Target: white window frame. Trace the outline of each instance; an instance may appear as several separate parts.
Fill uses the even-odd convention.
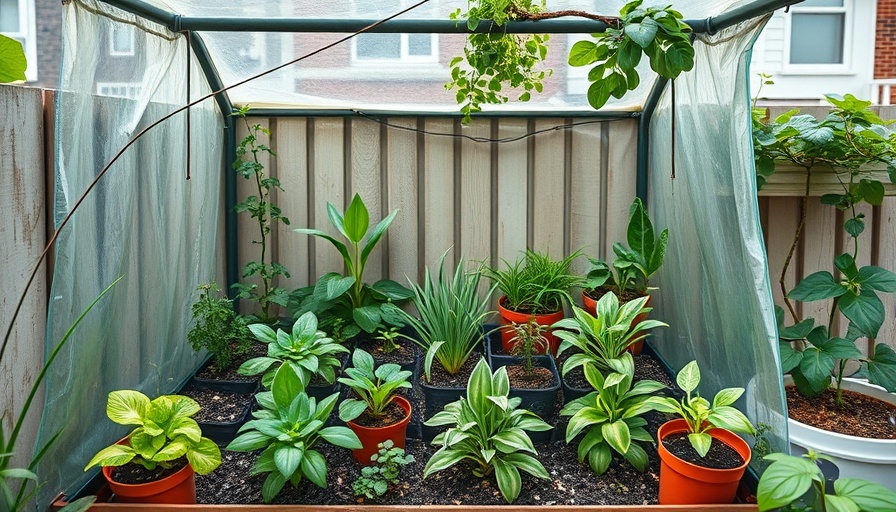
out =
[[[102,96],[131,99],[139,99],[142,91],[142,83],[138,82],[133,83],[127,82],[96,82],[96,94]]]
[[[112,23],[108,32],[109,36],[109,55],[114,56],[133,56],[135,53],[135,30],[133,26],[127,24],[117,23]],[[124,50],[117,50],[115,45],[116,37],[116,31],[127,31],[128,38],[129,42],[128,49]]]
[[[854,11],[854,0],[843,0],[843,7],[802,6],[798,4],[790,5],[790,12],[785,15],[783,59],[783,65],[782,74],[818,74],[839,75],[854,74],[852,63],[852,52],[854,33],[853,27]],[[844,14],[843,47],[843,62],[832,64],[794,64],[790,62],[791,39],[793,35],[792,28],[792,14]]]
[[[25,72],[26,78],[26,82],[33,82],[38,80],[38,73],[37,48],[36,42],[37,38],[34,0],[18,0],[19,16],[19,31],[15,32],[3,32],[3,35],[16,39],[22,42],[27,61],[27,67]]]
[[[409,55],[409,33],[400,33],[400,46],[399,57],[395,58],[380,58],[358,57],[357,46],[360,37],[352,38],[352,54],[351,52],[352,63],[360,65],[387,63],[395,64],[432,63],[437,63],[439,58],[438,38],[436,33],[430,34],[430,39],[431,53],[428,55]]]

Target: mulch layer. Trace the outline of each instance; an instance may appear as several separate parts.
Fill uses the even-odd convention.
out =
[[[804,397],[798,393],[795,386],[785,387],[789,417],[797,421],[827,431],[859,437],[879,439],[896,439],[896,407],[880,400],[847,390],[843,390],[843,406],[835,405],[836,392],[832,388],[814,397]]]
[[[526,370],[525,366],[509,365],[504,367],[507,373],[511,388],[532,390],[545,389],[549,389],[560,384],[550,370],[546,368],[533,367],[531,375],[526,375]]]
[[[159,480],[172,475],[183,468],[187,463],[187,459],[184,457],[177,459],[167,468],[158,465],[153,470],[149,470],[138,464],[134,463],[130,463],[114,468],[111,474],[114,481],[119,483],[128,484],[137,484]]]
[[[369,353],[374,359],[377,366],[386,363],[392,363],[401,365],[414,362],[415,353],[414,348],[410,341],[406,340],[400,340],[398,344],[398,349],[391,352],[386,352],[383,350],[382,341],[368,338],[358,342],[357,347]]]
[[[212,359],[197,372],[195,376],[201,379],[246,382],[257,380],[258,376],[247,376],[236,373],[242,363],[250,359],[267,355],[267,344],[257,342],[253,342],[250,346],[248,353],[235,358],[232,364],[221,372],[214,364],[214,359]]]
[[[254,394],[245,394],[233,393],[197,388],[186,388],[179,393],[194,399],[200,404],[201,410],[192,418],[201,423],[229,423],[241,419],[248,405],[254,402]]]

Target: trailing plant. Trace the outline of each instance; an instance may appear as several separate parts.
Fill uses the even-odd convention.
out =
[[[402,347],[395,341],[400,335],[397,327],[392,327],[387,329],[378,329],[378,335],[374,338],[383,342],[382,348],[383,352],[387,354],[398,350]]]
[[[826,488],[826,480],[816,461],[827,457],[810,450],[801,457],[792,456],[780,453],[773,453],[765,456],[765,460],[771,461],[771,465],[763,472],[758,484],[756,499],[760,511],[777,510],[792,510],[804,512],[850,511],[875,512],[896,511],[896,493],[882,485],[857,478],[841,478],[833,482],[833,490]]]
[[[534,457],[537,453],[526,431],[545,431],[552,428],[532,412],[517,408],[521,402],[520,397],[508,398],[510,388],[506,370],[502,367],[492,374],[482,358],[477,364],[468,382],[466,397],[446,405],[444,409],[424,423],[429,426],[439,426],[450,425],[447,431],[439,434],[433,439],[433,444],[442,446],[428,461],[424,470],[424,478],[434,473],[444,470],[466,458],[475,464],[471,472],[478,477],[484,477],[494,472],[499,490],[507,502],[511,503],[518,497],[521,487],[520,470],[538,478],[550,480],[550,476],[540,462]]]
[[[402,336],[416,343],[425,351],[424,370],[426,381],[430,382],[432,363],[434,359],[452,376],[458,372],[481,341],[483,336],[483,321],[493,313],[488,310],[488,300],[494,289],[493,285],[482,298],[479,293],[480,271],[466,273],[463,269],[463,261],[459,261],[453,276],[446,276],[444,267],[445,253],[440,257],[438,275],[434,278],[427,267],[422,286],[410,281],[414,295],[412,302],[418,313],[419,319],[400,309],[394,308],[417,333],[417,337]]]
[[[534,70],[535,66],[544,60],[547,54],[549,34],[511,34],[503,31],[468,33],[464,50],[464,57],[457,56],[450,62],[451,80],[444,87],[449,90],[456,88],[456,99],[461,108],[464,124],[469,123],[471,114],[481,111],[481,104],[505,104],[510,99],[504,91],[504,84],[519,91],[518,101],[529,101],[532,91],[542,92],[544,78],[553,74],[552,70]],[[492,22],[495,26],[500,27],[513,20],[523,19],[526,14],[544,11],[544,0],[470,0],[465,13],[458,9],[450,15],[450,19],[465,20],[469,30],[474,31],[484,19]]]
[[[646,294],[650,288],[649,280],[662,266],[668,242],[668,229],[664,229],[657,237],[650,218],[640,198],[635,198],[631,206],[627,234],[628,248],[619,242],[613,243],[613,250],[616,255],[612,267],[603,261],[590,258],[591,266],[587,274],[585,286],[591,290],[607,284],[615,288],[620,295],[628,291],[633,291],[640,295]]]
[[[294,291],[291,295],[291,305],[296,317],[310,311],[319,316],[324,327],[338,319],[345,321],[344,334],[349,338],[362,331],[373,334],[379,327],[401,326],[401,321],[386,304],[404,302],[412,296],[411,291],[393,280],[383,279],[370,286],[363,281],[364,270],[369,256],[393,221],[398,211],[394,210],[370,231],[369,211],[360,196],[356,193],[343,216],[332,203],[327,205],[329,220],[342,237],[341,241],[323,231],[315,229],[295,229],[296,232],[311,235],[327,241],[339,252],[344,261],[347,275],[331,272],[320,277],[315,285]]]
[[[639,297],[620,306],[618,297],[612,293],[607,293],[596,302],[596,317],[581,308],[574,306],[574,317],[562,319],[551,326],[556,336],[562,340],[558,352],[558,356],[572,347],[578,350],[563,363],[562,375],[566,375],[569,371],[586,363],[591,363],[601,370],[613,370],[612,361],[619,359],[629,346],[646,337],[652,329],[659,327],[668,327],[666,323],[656,320],[644,320],[635,324],[636,317],[653,309],[645,306],[649,297]]]
[[[544,334],[549,327],[538,324],[533,317],[529,322],[522,324],[512,323],[511,328],[513,331],[513,342],[510,354],[522,359],[526,377],[532,377],[534,365],[533,360],[533,355],[546,353],[548,348],[549,343]]]
[[[561,260],[552,260],[549,255],[540,253],[527,249],[523,257],[512,264],[503,259],[506,271],[488,267],[483,268],[483,274],[494,282],[505,296],[503,307],[513,311],[539,315],[562,310],[564,297],[569,299],[569,290],[573,287],[580,286],[584,283],[581,277],[571,272],[569,268],[571,264],[579,255],[579,251],[574,252]]]
[[[755,429],[743,413],[732,406],[744,392],[743,388],[727,388],[718,392],[711,403],[697,393],[693,395],[700,383],[700,371],[695,359],[683,367],[676,377],[676,384],[687,394],[679,401],[669,397],[651,397],[644,403],[658,411],[675,414],[686,420],[689,429],[688,438],[692,446],[701,458],[709,451],[712,439],[707,431],[713,428],[722,428],[734,432],[755,435]]]
[[[223,372],[230,367],[236,357],[246,354],[251,349],[252,338],[245,319],[234,312],[232,301],[225,297],[216,297],[220,291],[215,282],[199,285],[200,297],[192,306],[192,313],[195,324],[188,333],[188,340],[194,351],[207,350],[212,354],[214,364],[209,367],[215,373]]]
[[[352,356],[352,367],[345,369],[346,377],[339,378],[338,381],[352,389],[359,398],[347,398],[339,405],[339,416],[341,420],[346,422],[354,420],[366,411],[372,417],[379,418],[383,416],[387,408],[392,402],[396,392],[402,388],[411,388],[411,384],[408,379],[413,375],[411,371],[402,370],[400,365],[391,363],[383,364],[375,368],[374,358],[368,352],[356,348]]]
[[[238,291],[237,297],[258,302],[261,310],[257,318],[262,322],[270,324],[277,321],[271,310],[273,304],[286,307],[288,302],[288,292],[284,287],[273,287],[273,280],[278,276],[291,277],[286,268],[280,263],[268,262],[267,251],[270,234],[277,221],[289,226],[289,219],[282,215],[282,210],[270,200],[270,195],[273,190],[284,191],[278,179],[265,174],[264,167],[259,156],[265,153],[275,158],[274,150],[259,141],[260,134],[270,136],[270,131],[259,124],[250,124],[246,118],[249,108],[247,104],[232,114],[243,119],[248,132],[237,148],[233,169],[244,178],[254,181],[256,195],[251,195],[235,206],[237,213],[248,212],[258,225],[258,238],[251,243],[260,245],[260,257],[258,261],[250,261],[243,267],[242,278],[250,278],[257,275],[261,281],[262,289],[256,284],[235,283],[232,287]]]
[[[194,471],[201,475],[208,474],[221,464],[221,452],[213,441],[202,436],[201,428],[192,417],[200,410],[199,404],[189,397],[177,395],[164,395],[151,400],[145,395],[135,390],[118,390],[109,393],[106,411],[108,416],[113,422],[124,425],[138,425],[127,437],[127,443],[116,443],[99,451],[85,467],[85,471],[96,465],[105,467],[120,466],[130,463],[137,464],[152,472],[157,466],[168,468],[173,466],[175,460],[185,457]]]
[[[243,363],[237,371],[243,375],[256,375],[264,372],[262,383],[267,389],[271,386],[276,373],[282,365],[290,368],[302,382],[303,388],[309,384],[315,375],[319,376],[328,383],[332,384],[336,376],[336,369],[341,368],[342,362],[336,355],[350,352],[347,348],[333,340],[317,329],[318,325],[317,318],[309,311],[297,319],[288,333],[280,329],[274,332],[272,328],[264,324],[253,324],[248,327],[260,342],[268,344],[268,355],[251,359]]]
[[[361,467],[361,475],[352,483],[352,490],[356,496],[363,496],[369,499],[375,499],[385,494],[391,485],[396,485],[400,483],[399,474],[402,467],[415,461],[414,455],[406,454],[403,448],[394,447],[393,440],[388,440],[378,444],[379,451],[371,456],[371,460],[375,465]]]
[[[654,408],[647,401],[650,395],[666,387],[662,384],[652,380],[642,380],[633,385],[634,363],[631,354],[624,353],[618,358],[610,361],[611,371],[606,377],[592,364],[584,364],[585,377],[595,390],[587,395],[567,403],[559,413],[564,416],[570,416],[566,432],[566,443],[570,443],[584,431],[584,436],[578,445],[578,458],[581,463],[587,458],[588,463],[595,475],[601,475],[609,468],[614,451],[624,457],[633,467],[642,472],[646,469],[648,462],[647,453],[639,443],[655,444],[653,440],[644,428],[648,422],[640,416]]]
[[[17,40],[7,36],[0,34],[0,83],[22,82],[26,80],[25,72],[27,68],[27,61],[22,43]]]
[[[269,473],[262,487],[263,502],[269,503],[281,490],[287,481],[296,487],[306,478],[319,487],[326,489],[327,463],[323,455],[314,448],[321,439],[336,446],[349,449],[359,449],[362,445],[355,433],[345,426],[323,427],[336,403],[338,392],[318,402],[305,393],[305,386],[297,374],[284,365],[276,371],[270,391],[258,393],[255,397],[260,409],[252,413],[254,418],[241,427],[240,434],[227,446],[226,450],[251,452],[257,450],[263,450],[250,471],[250,475]]]

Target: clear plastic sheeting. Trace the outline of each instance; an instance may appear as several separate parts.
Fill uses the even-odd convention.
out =
[[[60,490],[75,491],[89,476],[82,469],[98,450],[124,436],[128,430],[106,419],[105,403],[109,390],[136,389],[153,396],[176,390],[200,361],[186,341],[192,301],[198,294],[196,287],[221,275],[218,250],[223,142],[223,120],[212,99],[191,109],[191,179],[186,181],[186,118],[182,112],[148,132],[119,158],[75,213],[57,241],[46,346],[54,346],[81,313],[114,279],[123,278],[107,296],[90,312],[53,365],[46,384],[47,394],[38,447],[61,430],[61,435],[38,469],[43,484],[38,501],[44,507]],[[107,162],[140,130],[186,103],[187,56],[183,37],[100,3],[78,1],[65,3],[62,87],[57,106],[56,224],[62,220]],[[193,64],[190,97],[195,99],[210,92],[197,65]]]
[[[672,138],[672,91],[667,87],[651,123],[650,154],[649,209],[660,227],[668,227],[670,232],[665,262],[656,284],[660,289],[653,293],[656,317],[665,319],[671,327],[656,331],[652,344],[674,369],[696,358],[702,371],[701,392],[708,397],[723,387],[746,387],[746,392],[737,404],[755,424],[764,423],[771,427],[769,438],[775,451],[787,451],[787,427],[775,321],[767,261],[760,227],[751,142],[748,66],[752,44],[766,20],[755,19],[725,30],[714,36],[699,37],[695,43],[696,67],[675,80],[675,134]],[[673,139],[675,164],[673,179]]]

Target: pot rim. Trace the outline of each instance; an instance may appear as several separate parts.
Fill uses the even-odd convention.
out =
[[[537,321],[541,319],[554,316],[565,313],[563,307],[555,311],[541,314],[521,313],[503,306],[503,303],[506,299],[506,295],[502,295],[498,302],[498,307],[499,313],[502,318],[507,318],[509,315],[524,316],[528,318],[535,318]]]
[[[739,450],[728,442],[712,434],[723,432],[730,434],[734,440],[746,448],[748,455],[742,464],[734,468],[722,469],[706,467],[683,460],[670,452],[663,446],[662,439],[669,435],[688,431],[687,421],[681,418],[668,421],[659,427],[657,434],[657,451],[661,459],[668,457],[690,468],[701,471],[707,471],[716,475],[721,475],[729,473],[743,472],[750,462],[752,458],[752,451],[748,443],[735,433],[723,428],[712,428],[706,431],[709,434],[715,439],[725,444],[736,451],[742,456]]]
[[[391,424],[379,427],[368,427],[360,425],[352,421],[345,422],[352,428],[356,428],[369,431],[379,431],[393,428],[409,422],[412,414],[412,406],[406,398],[397,395],[393,397],[393,402],[398,403],[401,408],[405,411],[405,416],[400,420]]]
[[[127,495],[132,497],[147,496],[157,494],[157,491],[149,492],[141,492],[150,487],[173,487],[190,477],[194,472],[189,460],[183,468],[164,478],[147,482],[132,484],[118,482],[113,480],[111,476],[112,471],[119,466],[102,466],[102,472],[111,487],[118,487],[135,493]],[[117,444],[123,444],[120,440]]]

